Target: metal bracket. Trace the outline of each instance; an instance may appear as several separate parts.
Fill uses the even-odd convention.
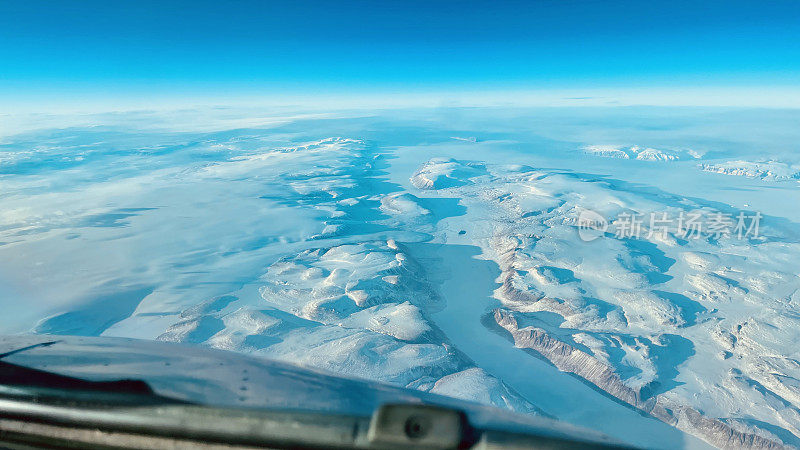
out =
[[[465,414],[461,411],[428,405],[389,404],[378,407],[371,420],[367,439],[374,445],[408,448],[425,448],[434,449],[459,448],[464,440],[465,432],[468,427]]]

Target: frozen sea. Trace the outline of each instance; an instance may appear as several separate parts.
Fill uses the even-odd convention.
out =
[[[420,109],[320,111],[229,108],[60,115],[24,114],[0,117],[0,332],[123,337],[188,343],[289,362],[567,421],[648,448],[776,448],[800,446],[800,185],[800,110],[626,107],[612,108],[440,108]]]

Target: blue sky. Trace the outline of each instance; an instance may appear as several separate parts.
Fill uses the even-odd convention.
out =
[[[800,78],[800,3],[789,1],[556,1],[464,2],[300,1],[274,2],[258,1],[79,1],[1,0],[0,5],[0,95],[18,96],[30,93],[97,92],[272,93],[348,91],[353,92],[408,91],[507,90],[660,86],[798,86]]]

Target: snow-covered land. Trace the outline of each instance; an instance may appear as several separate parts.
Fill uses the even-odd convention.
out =
[[[698,158],[698,153],[690,150],[684,151],[679,151],[636,146],[636,145],[627,147],[623,146],[609,145],[590,145],[583,148],[584,152],[591,155],[610,158],[633,159],[648,161],[671,161],[681,159],[688,157]]]
[[[766,228],[758,240],[739,241],[736,237],[683,239],[671,232],[646,239],[619,238],[609,233],[592,242],[582,242],[575,230],[575,217],[586,204],[612,218],[630,210],[640,212],[701,209],[706,205],[665,195],[650,196],[578,175],[529,168],[489,166],[487,176],[471,177],[461,187],[448,189],[439,195],[460,198],[468,213],[456,223],[481,222],[468,233],[501,270],[495,297],[501,301],[490,315],[498,332],[506,333],[517,347],[528,348],[545,357],[562,370],[582,377],[620,400],[721,447],[771,447],[787,433],[759,424],[763,421],[800,435],[800,415],[795,380],[800,380],[800,368],[791,356],[793,343],[800,339],[800,323],[795,313],[800,296],[800,280],[796,269],[800,256],[800,244],[782,232]],[[730,405],[749,405],[730,418]]]
[[[800,448],[800,368],[795,343],[800,341],[800,217],[798,184],[768,182],[797,165],[796,112],[718,113],[690,110],[451,110],[360,111],[319,114],[237,111],[114,114],[64,118],[63,128],[26,126],[0,140],[0,298],[2,331],[152,339],[204,346],[289,362],[571,422],[647,448]],[[717,218],[692,235],[687,223],[661,229],[655,218]],[[588,210],[601,220],[590,239],[578,231]],[[759,230],[737,228],[737,217],[760,217]],[[770,122],[757,139],[737,124]],[[626,218],[641,217],[636,234],[623,232]],[[598,142],[648,142],[641,147],[594,145]],[[755,176],[721,177],[710,171],[738,174],[736,166]],[[752,168],[741,161],[771,161]]]
[[[783,162],[771,160],[763,161],[752,161],[737,160],[718,163],[705,163],[700,165],[701,170],[729,175],[742,176],[746,177],[773,180],[791,180],[800,181],[800,166],[787,164]]]

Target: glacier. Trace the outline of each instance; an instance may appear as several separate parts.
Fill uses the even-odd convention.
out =
[[[681,108],[441,108],[429,109],[327,111],[241,110],[233,109],[16,117],[0,137],[0,300],[6,313],[0,319],[2,333],[119,337],[193,344],[286,362],[569,422],[648,448],[800,448],[800,365],[795,348],[800,334],[800,212],[796,168],[800,162],[798,112]],[[608,229],[589,242],[579,236],[577,220],[588,209],[613,223],[630,214],[763,214],[759,234],[743,238],[706,231],[688,239],[677,230],[652,233],[646,220],[641,236],[621,236]],[[741,123],[763,131],[754,136]]]

